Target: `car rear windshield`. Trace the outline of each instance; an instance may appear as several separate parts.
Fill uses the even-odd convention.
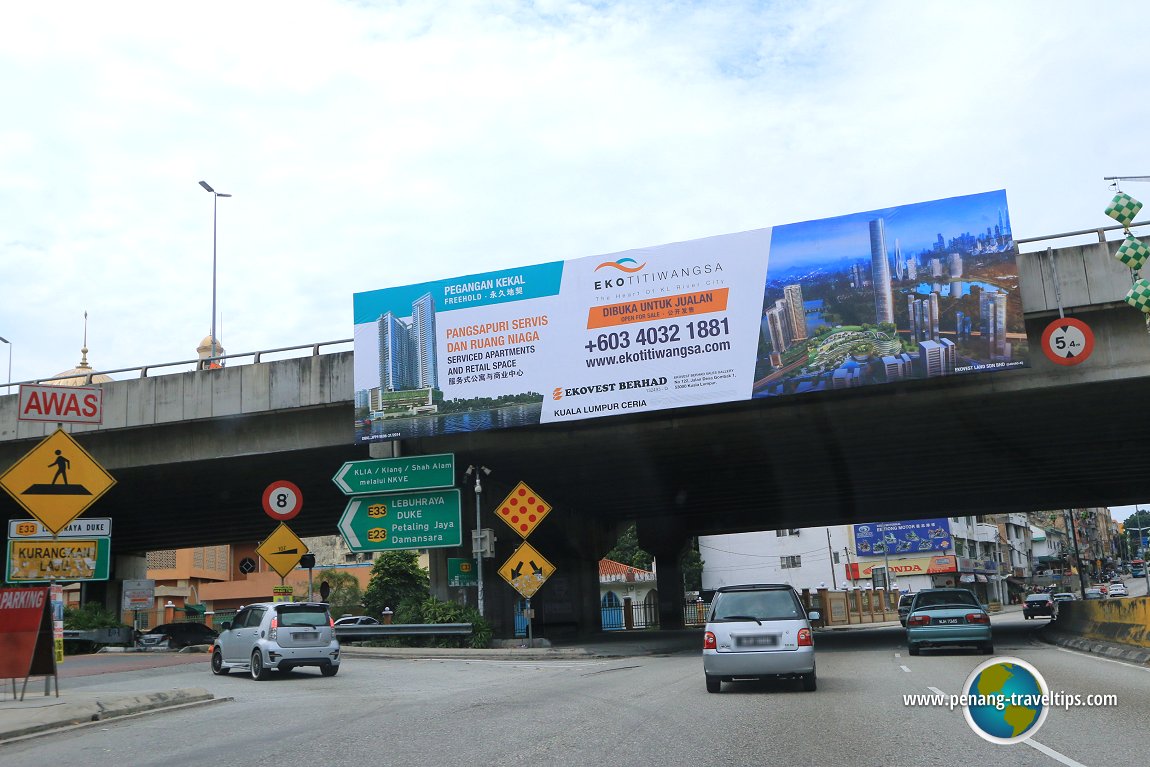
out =
[[[1030,595],[1026,597],[1026,601],[1031,602],[1043,602],[1047,601],[1051,599],[1051,597],[1047,595]]]
[[[948,605],[979,606],[979,604],[971,592],[967,591],[944,591],[942,592],[920,592],[914,604],[915,609]]]
[[[277,608],[280,626],[287,627],[294,627],[312,626],[317,627],[330,625],[328,615],[325,609],[307,606],[286,606]]]
[[[759,620],[773,620],[802,619],[804,615],[801,604],[790,590],[770,590],[768,591],[728,592],[719,594],[713,613],[713,620],[724,620],[749,617]]]

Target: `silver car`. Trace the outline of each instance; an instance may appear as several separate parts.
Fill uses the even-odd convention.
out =
[[[340,645],[335,636],[333,623],[326,604],[305,602],[278,602],[247,605],[238,612],[233,621],[224,624],[212,647],[211,668],[215,675],[227,674],[232,669],[247,669],[254,680],[265,680],[272,670],[286,671],[303,666],[318,666],[323,676],[334,676],[340,668]]]
[[[813,636],[810,621],[820,619],[818,611],[806,612],[795,590],[789,584],[757,584],[722,587],[715,593],[705,629],[703,659],[707,692],[720,693],[722,682],[745,678],[792,678],[800,680],[803,691],[816,690],[816,674]]]

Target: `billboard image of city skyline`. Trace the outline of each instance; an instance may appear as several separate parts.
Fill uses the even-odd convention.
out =
[[[765,397],[1026,366],[1027,347],[1006,195],[1001,190],[775,227],[772,238],[752,396]]]

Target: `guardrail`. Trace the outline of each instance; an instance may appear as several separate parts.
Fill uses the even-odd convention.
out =
[[[352,344],[354,339],[343,339],[332,341],[322,342],[232,354],[203,359],[199,358],[172,362],[105,370],[93,370],[83,375],[85,384],[91,384],[93,376],[102,375],[109,376],[113,374],[139,372],[139,378],[147,378],[150,371],[165,368],[191,365],[194,369],[204,369],[204,363],[220,363],[251,358],[251,364],[259,364],[264,356],[307,349],[311,350],[311,356],[319,356],[321,347]],[[5,387],[18,386],[22,384],[50,384],[54,381],[75,379],[79,377],[74,373],[46,378],[38,378],[21,381],[13,381],[5,383]]]
[[[392,624],[336,626],[334,630],[337,639],[350,641],[400,636],[455,635],[471,635],[474,627],[469,623],[445,623],[443,624]]]

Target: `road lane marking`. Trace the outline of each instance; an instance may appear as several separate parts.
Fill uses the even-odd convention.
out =
[[[1069,767],[1086,767],[1085,765],[1062,754],[1032,739],[1022,741],[1027,745],[1044,754]]]
[[[1054,649],[1064,652],[1087,657],[1100,661],[1108,662],[1140,670],[1144,672],[1150,672],[1150,668],[1143,666],[1134,664],[1127,662],[1109,658],[1101,657],[1089,652],[1059,647],[1055,647]]]
[[[901,665],[900,667],[904,672],[909,673],[911,672],[911,669],[905,665]]]
[[[926,688],[936,695],[948,695],[936,687],[931,687],[929,686]]]

